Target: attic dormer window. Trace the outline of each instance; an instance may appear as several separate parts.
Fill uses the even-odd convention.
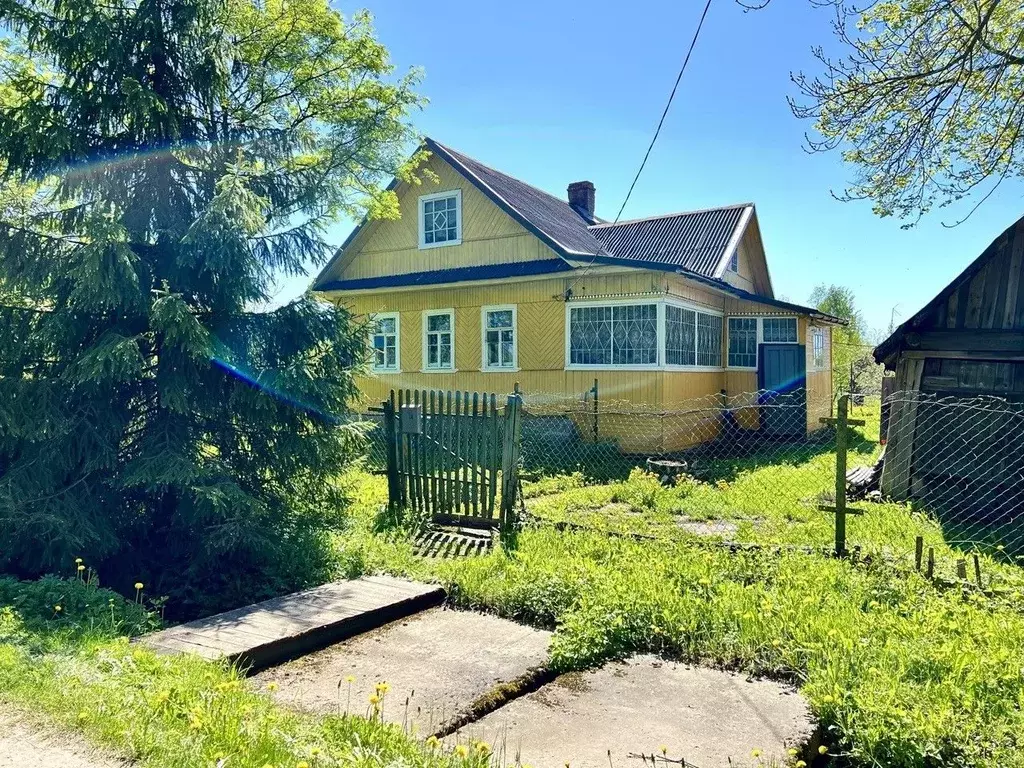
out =
[[[734,249],[731,255],[728,267],[729,272],[738,273],[738,249]]]
[[[420,249],[451,245],[457,245],[461,243],[462,229],[461,190],[450,191],[421,196],[419,200],[419,245]]]

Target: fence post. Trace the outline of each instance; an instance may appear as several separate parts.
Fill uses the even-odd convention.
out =
[[[595,377],[593,386],[591,391],[593,395],[593,439],[595,443],[598,442],[599,434],[599,418],[598,395],[598,379]]]
[[[399,477],[397,463],[397,437],[395,425],[395,393],[392,389],[390,398],[382,403],[384,416],[384,423],[386,447],[386,454],[389,500],[389,510],[394,512],[400,505]]]
[[[504,420],[504,441],[502,453],[502,493],[500,517],[500,524],[503,530],[509,528],[514,518],[516,501],[518,490],[518,473],[521,421],[521,405],[522,401],[517,389],[516,393],[508,397]]]
[[[839,397],[836,427],[836,467],[835,490],[835,552],[837,556],[844,556],[846,552],[846,479],[847,451],[847,430],[849,399],[849,395],[845,394]]]

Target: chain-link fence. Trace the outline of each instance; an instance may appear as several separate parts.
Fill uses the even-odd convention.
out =
[[[897,390],[886,398],[889,415],[886,451],[880,479],[880,496],[910,503],[913,508],[929,515],[940,525],[946,542],[958,546],[978,546],[987,551],[997,550],[1014,559],[1024,554],[1024,403],[993,397],[955,397]]]

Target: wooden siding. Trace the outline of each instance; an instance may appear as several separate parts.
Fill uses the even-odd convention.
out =
[[[325,280],[356,279],[469,266],[514,263],[558,258],[556,254],[498,207],[447,163],[434,155],[424,167],[438,176],[438,182],[424,178],[421,185],[401,183],[397,188],[401,218],[397,220],[379,220],[371,222],[356,238]],[[419,196],[457,189],[462,193],[462,244],[424,249],[419,249]]]
[[[706,371],[628,370],[565,370],[565,291],[571,287],[573,301],[630,298],[676,298],[720,312],[768,316],[793,315],[755,302],[740,302],[673,274],[649,271],[599,268],[585,274],[497,283],[332,295],[332,299],[347,306],[358,316],[381,312],[399,312],[400,372],[360,377],[365,406],[378,405],[395,388],[479,391],[509,393],[518,382],[528,399],[546,396],[581,398],[597,377],[602,410],[600,436],[618,438],[621,450],[640,453],[683,449],[717,435],[718,421],[698,411],[692,415],[693,424],[683,424],[677,416],[624,414],[639,405],[669,410],[703,401],[713,410],[723,389],[730,398],[757,391],[757,372],[727,369]],[[511,304],[517,306],[518,371],[482,371],[481,306]],[[455,317],[455,372],[422,372],[422,315],[426,309],[453,309]],[[828,370],[808,376],[809,400],[827,402],[827,409],[808,409],[809,429],[817,428],[818,415],[828,415],[831,405],[831,376]],[[753,429],[759,426],[756,408],[742,411],[741,426]],[[807,342],[807,317],[798,320],[799,343]],[[726,355],[726,334],[723,330],[723,363]]]

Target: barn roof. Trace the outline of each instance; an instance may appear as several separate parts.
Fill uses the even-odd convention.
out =
[[[939,305],[949,300],[950,296],[966,283],[972,280],[996,253],[1008,245],[1012,248],[1014,239],[1023,237],[1022,228],[1024,217],[1021,217],[995,238],[984,251],[930,301],[916,313],[894,330],[892,334],[872,350],[875,361],[881,364],[901,349],[906,336],[921,326],[937,309]]]

